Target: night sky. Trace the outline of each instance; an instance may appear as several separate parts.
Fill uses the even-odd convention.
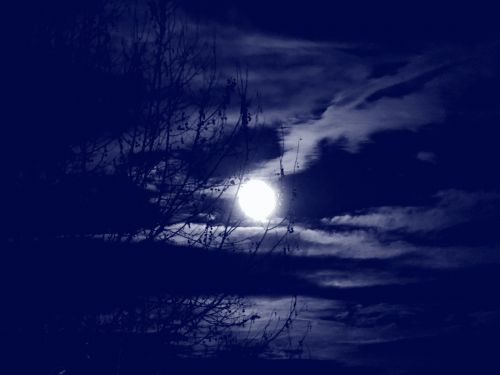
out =
[[[24,328],[47,316],[99,309],[102,301],[119,300],[153,285],[165,284],[172,295],[239,295],[248,303],[247,313],[256,315],[254,329],[264,328],[269,316],[286,316],[295,297],[297,304],[290,330],[273,341],[265,358],[277,360],[291,358],[330,364],[337,373],[421,374],[426,373],[493,373],[498,366],[498,339],[500,332],[500,199],[499,146],[500,28],[496,11],[473,2],[446,5],[427,2],[328,2],[181,0],[177,11],[208,40],[215,37],[218,73],[223,78],[248,73],[248,95],[252,119],[247,128],[252,157],[246,170],[247,178],[264,181],[274,188],[280,198],[277,209],[269,219],[271,228],[256,254],[240,251],[218,254],[200,248],[186,239],[204,231],[208,221],[223,220],[208,211],[193,218],[182,210],[165,225],[167,235],[151,243],[138,233],[130,246],[144,246],[152,258],[137,256],[133,247],[123,255],[117,245],[93,244],[94,235],[145,227],[159,215],[147,202],[157,193],[145,184],[133,185],[125,174],[89,176],[56,177],[64,160],[74,160],[68,155],[78,141],[106,133],[110,154],[119,153],[116,139],[138,119],[130,114],[143,89],[132,78],[118,79],[89,72],[84,63],[67,66],[64,51],[55,53],[43,44],[23,44],[50,24],[66,27],[60,2],[49,8],[35,7],[15,27],[9,82],[14,120],[8,122],[4,148],[9,156],[5,183],[13,198],[3,201],[7,218],[5,281],[16,286],[1,289],[13,305],[24,306],[20,295],[34,295],[34,303],[46,306],[29,319],[23,307],[8,309],[2,320],[12,319]],[[239,222],[230,239],[239,248],[257,243],[266,225],[249,219],[237,207],[233,215]],[[233,201],[235,165],[241,161],[237,156],[220,164],[216,179],[231,182],[227,195],[221,195],[214,212],[225,212]],[[70,360],[56,360],[48,373],[87,373],[70,370]],[[211,159],[194,157],[196,177],[212,167]],[[21,340],[2,322],[2,332],[16,343]],[[228,107],[228,122],[238,117],[238,107]],[[125,22],[117,28],[119,35],[132,27]],[[71,247],[59,241],[68,234]],[[250,271],[245,268],[246,261],[255,263]],[[286,232],[285,241],[273,246]],[[246,143],[237,137],[237,148]],[[88,100],[98,92],[100,100]]]
[[[421,371],[428,367],[435,370],[487,368],[496,362],[493,356],[500,319],[497,293],[500,187],[498,135],[500,118],[497,89],[500,79],[499,31],[495,14],[475,4],[464,5],[342,2],[327,5],[319,1],[289,4],[261,1],[242,3],[218,1],[216,6],[194,1],[185,7],[189,13],[218,27],[222,55],[229,61],[238,60],[249,66],[250,81],[262,95],[264,123],[283,137],[285,170],[291,172],[297,160],[300,168],[284,178],[297,189],[297,197],[292,204],[300,243],[294,273],[309,283],[300,298],[306,307],[301,319],[313,325],[306,342],[310,358],[335,359],[353,365],[367,365],[391,371]],[[251,173],[266,178],[279,171],[276,157],[265,161]]]

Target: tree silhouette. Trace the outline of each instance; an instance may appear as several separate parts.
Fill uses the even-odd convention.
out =
[[[289,328],[296,308],[293,300],[288,315],[267,323],[259,331],[251,330],[259,315],[246,313],[246,300],[237,293],[219,290],[208,293],[194,293],[175,286],[175,278],[150,277],[149,272],[161,274],[163,270],[151,266],[155,262],[177,262],[176,256],[158,257],[150,250],[161,243],[166,251],[182,246],[226,253],[241,251],[253,255],[265,245],[270,252],[284,240],[287,230],[270,246],[264,240],[271,226],[263,227],[261,238],[242,247],[230,237],[242,222],[234,207],[236,196],[255,158],[254,137],[259,133],[251,108],[247,74],[239,68],[232,78],[217,70],[216,38],[207,36],[207,31],[183,15],[174,2],[155,0],[147,3],[102,1],[59,7],[56,18],[46,8],[38,21],[25,27],[30,49],[21,56],[22,63],[15,70],[25,73],[15,81],[19,114],[9,131],[9,152],[15,156],[6,174],[10,183],[6,215],[11,218],[4,239],[11,244],[27,243],[29,248],[47,247],[54,257],[46,254],[42,262],[55,275],[57,267],[71,268],[75,275],[63,273],[60,282],[76,297],[55,303],[40,314],[47,337],[59,337],[60,344],[66,342],[62,331],[79,338],[77,346],[82,354],[110,353],[104,342],[117,349],[118,357],[138,351],[143,339],[148,341],[147,347],[163,356],[221,355],[225,353],[255,355],[265,353],[270,343]],[[92,278],[65,262],[66,251],[83,256]],[[135,263],[149,256],[151,261],[136,266],[140,277],[133,277],[134,285],[127,281]],[[62,290],[53,279],[48,285],[56,291]],[[127,252],[140,253],[140,257],[127,258]],[[236,268],[244,273],[251,263]],[[107,360],[122,367],[121,359]],[[51,291],[50,298],[59,299],[61,295]],[[98,340],[98,345],[80,344]],[[238,333],[249,328],[244,336]]]

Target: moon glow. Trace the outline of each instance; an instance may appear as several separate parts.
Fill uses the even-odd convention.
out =
[[[265,182],[258,180],[251,180],[242,185],[238,194],[238,198],[239,204],[245,215],[254,220],[263,222],[268,220],[270,216],[276,208],[277,202],[276,194],[272,188]]]

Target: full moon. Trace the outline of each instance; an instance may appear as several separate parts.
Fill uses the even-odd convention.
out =
[[[259,180],[250,180],[250,181],[241,186],[238,196],[239,205],[245,214],[252,219],[263,222],[266,221],[275,209],[277,204],[276,194],[270,186],[264,182]]]

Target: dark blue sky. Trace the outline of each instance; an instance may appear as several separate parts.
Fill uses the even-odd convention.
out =
[[[216,1],[211,3],[192,0],[182,4],[189,15],[216,29],[222,66],[229,71],[238,63],[249,68],[250,87],[261,95],[263,127],[277,135],[269,138],[263,149],[278,148],[277,139],[284,144],[285,185],[296,187],[298,196],[288,208],[294,213],[299,244],[292,270],[306,308],[302,319],[313,323],[308,343],[310,358],[333,359],[353,365],[366,365],[402,373],[413,371],[486,368],[494,364],[490,345],[500,324],[500,305],[495,290],[499,268],[500,176],[498,172],[500,123],[498,89],[500,82],[500,32],[493,9],[473,4],[382,2],[372,3],[311,1],[304,3],[259,1],[247,2]],[[271,181],[278,170],[277,155],[269,152],[251,173]],[[279,276],[270,274],[269,283],[276,283],[274,294],[280,295]],[[301,168],[292,173],[296,157]]]
[[[461,43],[489,39],[495,39],[498,35],[494,5],[468,2],[453,3],[424,1],[416,2],[383,1],[373,2],[359,1],[329,1],[314,0],[306,2],[272,1],[258,0],[250,2],[223,0],[216,0],[209,3],[199,0],[183,0],[182,6],[201,19],[210,18],[227,25],[237,25],[243,28],[254,29],[296,37],[318,40],[354,40],[388,42],[394,42],[393,48],[404,49],[414,49],[422,42],[448,41]],[[411,40],[412,45],[404,45]]]
[[[284,232],[292,232],[278,252],[256,255],[257,267],[246,269],[247,253],[217,255],[187,246],[179,226],[194,236],[206,229],[209,213],[186,225],[184,216],[172,218],[164,232],[176,233],[159,245],[133,245],[125,257],[117,247],[103,257],[105,245],[82,241],[71,244],[76,254],[85,254],[84,262],[67,254],[65,244],[49,242],[54,254],[39,251],[43,244],[33,243],[37,261],[26,262],[21,251],[18,268],[28,266],[29,278],[7,269],[1,275],[22,285],[9,296],[28,312],[22,291],[51,296],[41,309],[67,304],[76,310],[91,304],[92,297],[105,302],[111,294],[118,299],[150,285],[166,287],[168,292],[193,294],[230,293],[246,296],[254,303],[250,309],[262,317],[288,314],[291,295],[298,295],[298,312],[290,335],[293,342],[308,331],[303,358],[335,361],[345,367],[367,369],[367,373],[413,373],[452,372],[487,373],[497,365],[495,352],[500,331],[500,302],[496,288],[500,282],[500,141],[500,28],[495,10],[476,3],[386,2],[271,1],[185,0],[178,3],[189,24],[199,24],[202,36],[217,37],[217,66],[222,77],[234,76],[237,69],[247,69],[253,116],[249,131],[255,158],[250,164],[249,176],[262,179],[281,189],[283,200],[276,216],[290,215],[293,226],[276,225],[261,245],[268,250]],[[153,191],[140,190],[123,176],[58,179],[58,162],[65,159],[72,141],[104,133],[115,138],[135,121],[124,110],[141,101],[141,89],[125,79],[115,81],[85,69],[83,63],[66,64],[66,52],[49,53],[46,45],[26,47],[32,35],[50,40],[49,23],[66,30],[64,1],[51,6],[30,9],[12,29],[19,38],[11,55],[14,123],[28,126],[10,126],[5,148],[11,161],[5,171],[12,181],[27,180],[26,186],[9,184],[6,205],[10,228],[26,230],[37,239],[67,233],[105,233],[125,227],[144,228],[157,219],[147,203]],[[231,235],[237,244],[254,244],[264,230],[260,224],[247,219]],[[222,163],[217,177],[232,176],[240,159]],[[290,336],[276,341],[276,357],[284,356]],[[81,286],[87,297],[76,294],[60,301],[74,285]],[[239,117],[239,109],[228,108],[229,120]],[[194,173],[202,174],[206,165],[199,162]],[[8,310],[6,317],[21,320]],[[117,277],[105,289],[111,274]],[[32,289],[31,279],[42,281]],[[116,29],[128,31],[126,22]],[[285,173],[280,179],[280,161]],[[102,196],[91,198],[101,189]]]

